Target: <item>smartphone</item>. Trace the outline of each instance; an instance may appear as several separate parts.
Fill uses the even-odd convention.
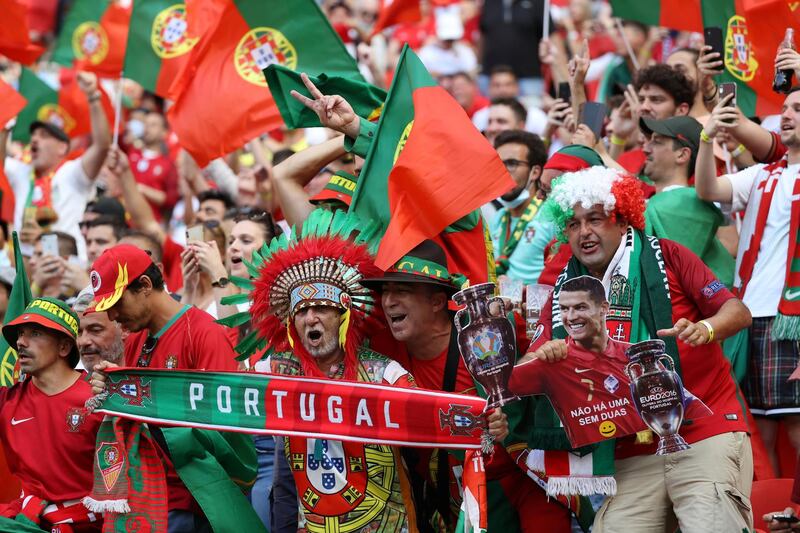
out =
[[[200,242],[204,241],[204,228],[202,224],[198,224],[192,226],[187,229],[186,233],[187,243],[192,242]]]
[[[800,519],[799,517],[789,515],[781,514],[773,514],[771,519],[783,523],[792,524],[797,523]]]
[[[734,95],[729,105],[736,106],[737,90],[737,84],[734,82],[724,82],[719,85],[719,101],[731,94]]]
[[[607,107],[605,104],[596,102],[586,102],[581,107],[580,118],[579,122],[588,126],[599,141],[602,137],[602,133],[605,120],[607,113]]]
[[[704,30],[704,39],[705,45],[709,46],[713,49],[709,52],[715,52],[719,54],[718,60],[724,58],[724,51],[723,32],[720,27],[706,27]]]
[[[561,99],[566,102],[571,102],[571,91],[570,86],[568,82],[562,82],[558,84],[557,91],[557,98]]]
[[[42,255],[47,255],[57,257],[59,256],[58,237],[56,234],[45,234],[41,236],[41,243]]]

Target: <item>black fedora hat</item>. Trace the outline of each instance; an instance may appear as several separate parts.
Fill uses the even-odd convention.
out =
[[[460,289],[448,269],[446,253],[438,244],[431,240],[425,240],[405,255],[380,277],[361,279],[360,284],[366,288],[380,292],[383,284],[391,282],[402,283],[421,283],[435,286],[441,288],[450,296]]]

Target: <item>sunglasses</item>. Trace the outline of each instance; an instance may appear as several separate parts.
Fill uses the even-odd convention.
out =
[[[145,341],[142,347],[136,366],[139,367],[149,367],[151,362],[153,353],[157,345],[158,337],[149,336]]]

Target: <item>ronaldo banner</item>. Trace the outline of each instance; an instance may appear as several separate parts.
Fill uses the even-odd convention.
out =
[[[487,400],[478,397],[412,388],[403,388],[359,382],[253,373],[158,370],[135,368],[119,368],[108,371],[107,395],[97,411],[130,419],[172,426],[181,426],[256,434],[273,434],[366,443],[437,448],[480,449],[485,420],[482,415]]]

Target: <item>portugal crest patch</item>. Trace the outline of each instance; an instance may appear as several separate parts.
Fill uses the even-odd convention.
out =
[[[725,52],[724,62],[727,69],[734,77],[742,81],[748,82],[753,79],[758,67],[758,63],[754,55],[753,50],[752,43],[749,38],[747,26],[745,18],[739,15],[735,15],[729,19],[727,29],[727,36],[725,42]]]
[[[111,492],[118,479],[121,472],[124,466],[125,461],[120,451],[120,447],[117,443],[101,442],[97,449],[96,458],[103,481],[105,487],[108,492]]]
[[[448,411],[439,410],[439,420],[441,429],[449,428],[451,435],[456,436],[470,436],[476,428],[482,427],[482,418],[471,413],[469,405],[457,404],[450,404]]]
[[[98,23],[94,21],[87,21],[80,24],[73,33],[72,40],[73,53],[77,59],[86,60],[92,65],[96,65],[103,61],[108,54],[109,48],[109,41],[108,36],[104,28]]]
[[[278,30],[268,27],[259,27],[250,30],[242,37],[235,50],[233,59],[237,73],[245,80],[256,85],[267,87],[267,83],[262,71],[270,65],[276,63],[293,70],[297,68],[298,58],[294,45]]]
[[[66,420],[69,432],[73,432],[74,433],[78,432],[85,419],[86,413],[85,409],[76,407],[68,409],[67,414]]]
[[[76,127],[76,121],[61,105],[49,103],[41,106],[37,112],[37,120],[54,124],[68,134]]]
[[[401,152],[402,152],[405,146],[413,126],[414,121],[412,119],[405,127],[398,142],[394,155],[393,164],[397,161]]]
[[[117,395],[127,401],[127,405],[138,406],[143,405],[144,401],[151,399],[150,382],[143,383],[141,377],[137,376],[115,382],[111,379],[107,384],[106,389],[109,395]]]
[[[156,55],[163,59],[173,58],[184,54],[191,50],[198,43],[199,38],[190,38],[187,34],[187,25],[185,4],[177,3],[163,10],[156,16],[153,22],[150,39],[152,48]]]

